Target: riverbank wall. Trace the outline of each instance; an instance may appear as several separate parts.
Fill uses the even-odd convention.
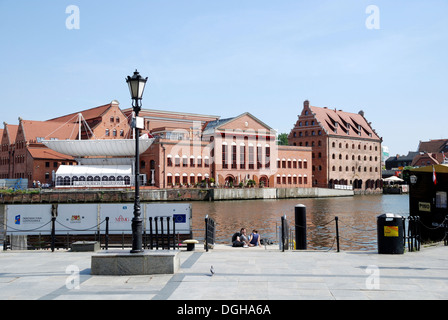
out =
[[[213,201],[236,200],[269,199],[302,198],[335,197],[354,196],[353,191],[347,190],[326,189],[320,188],[233,188],[192,189],[146,189],[140,190],[140,201],[144,202],[155,201]],[[28,204],[51,203],[121,203],[134,201],[134,190],[71,190],[59,191],[53,190],[42,190],[41,192],[35,193],[17,193],[13,194],[5,193],[0,193],[0,204]]]

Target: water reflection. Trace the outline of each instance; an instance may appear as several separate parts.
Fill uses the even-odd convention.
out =
[[[257,228],[262,237],[276,241],[276,226],[280,225],[281,216],[285,214],[290,224],[294,225],[294,207],[298,204],[304,204],[307,208],[307,236],[309,249],[330,249],[333,245],[336,249],[335,238],[335,216],[339,217],[340,246],[341,250],[373,250],[377,249],[376,239],[377,235],[376,217],[381,214],[390,212],[407,216],[409,209],[408,195],[367,195],[342,198],[298,199],[266,200],[225,201],[215,202],[193,202],[193,229],[204,229],[204,218],[207,214],[214,219],[217,225],[216,238],[217,243],[229,243],[233,233],[239,231],[241,227],[247,227],[248,233]]]

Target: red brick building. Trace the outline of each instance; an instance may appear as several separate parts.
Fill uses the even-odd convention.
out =
[[[431,165],[435,165],[444,163],[448,163],[448,139],[436,139],[434,140],[424,141],[420,141],[418,149],[419,154],[415,156],[412,162],[411,166],[417,167],[421,167]]]
[[[28,187],[32,186],[34,181],[38,181],[42,184],[54,185],[53,175],[61,165],[77,165],[76,161],[72,156],[59,153],[48,148],[41,143],[42,140],[65,140],[70,139],[74,140],[79,138],[79,114],[82,114],[83,119],[89,126],[81,125],[81,139],[90,139],[94,137],[105,139],[122,139],[130,136],[130,127],[128,119],[121,111],[118,102],[114,101],[109,104],[52,119],[47,121],[36,121],[19,119],[19,125],[10,125],[5,123],[1,138],[0,169],[0,179],[28,179]]]
[[[14,164],[14,159],[15,141],[17,133],[18,125],[10,125],[4,122],[4,128],[2,131],[1,141],[0,164],[0,179],[7,179],[12,177],[13,168]]]
[[[204,181],[221,186],[235,186],[253,181],[257,186],[276,187],[311,187],[311,148],[305,147],[277,146],[275,132],[267,125],[249,113],[244,113],[236,117],[225,119],[221,119],[217,116],[195,114],[143,109],[139,115],[145,119],[145,129],[151,133],[156,139],[152,146],[140,156],[141,172],[147,175],[148,184],[160,188],[179,186],[193,186]],[[131,108],[122,111],[128,115],[132,112]]]
[[[340,110],[310,106],[309,101],[305,101],[302,110],[294,127],[288,137],[289,144],[295,146],[306,146],[312,148],[312,184],[317,187],[344,188],[348,186],[354,189],[376,189],[382,187],[381,172],[381,146],[382,140],[364,117],[362,110],[357,114]]]
[[[199,183],[213,183],[220,186],[235,186],[241,184],[253,183],[257,186],[274,187],[311,187],[311,147],[278,146],[276,142],[276,133],[267,125],[248,112],[225,120],[217,116],[144,109],[138,114],[144,118],[145,128],[142,134],[147,133],[155,137],[155,141],[147,151],[140,155],[140,173],[146,175],[146,184],[158,188],[181,186],[193,186]],[[63,165],[76,165],[81,159],[59,153],[46,147],[41,141],[48,140],[107,139],[132,139],[130,124],[132,109],[120,110],[117,100],[108,104],[44,121],[19,120],[19,125],[15,126],[5,124],[3,130],[0,169],[1,177],[10,179],[27,178],[31,187],[34,180],[54,185],[54,173]],[[64,178],[64,187],[74,186],[74,180]],[[83,163],[95,163],[91,161],[103,159],[82,159]],[[79,126],[80,114],[85,125]],[[117,162],[127,159],[113,159]],[[128,158],[127,164],[132,163]]]

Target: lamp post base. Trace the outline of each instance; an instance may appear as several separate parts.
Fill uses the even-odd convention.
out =
[[[134,217],[132,220],[132,248],[131,253],[141,253],[145,250],[142,249],[142,219],[139,217]]]

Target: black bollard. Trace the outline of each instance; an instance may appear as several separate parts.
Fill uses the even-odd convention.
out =
[[[106,217],[105,219],[106,223],[105,230],[105,249],[108,250],[109,240],[109,217]]]
[[[306,216],[306,206],[301,204],[295,206],[295,218],[296,240],[296,250],[305,250],[307,249],[307,245]]]
[[[51,220],[51,251],[54,252],[55,248],[55,225],[56,217],[53,216]]]

